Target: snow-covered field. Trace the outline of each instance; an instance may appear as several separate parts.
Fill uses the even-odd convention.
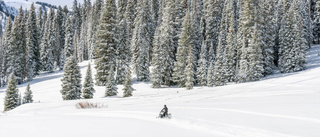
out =
[[[84,100],[67,101],[63,101],[60,94],[61,84],[60,80],[63,72],[57,72],[50,74],[43,74],[31,82],[31,90],[33,91],[35,103],[23,105],[11,111],[4,113],[0,113],[0,137],[103,137],[107,136],[114,137],[126,137],[130,136],[145,137],[258,137],[320,137],[320,56],[318,55],[320,51],[320,45],[314,47],[309,51],[308,58],[308,69],[301,72],[286,74],[277,73],[268,77],[261,81],[241,84],[231,84],[227,86],[210,88],[206,87],[195,87],[195,89],[189,91],[175,87],[155,89],[150,88],[151,83],[144,83],[134,82],[134,87],[136,90],[131,98],[122,98],[122,90],[123,86],[118,86],[119,95],[115,97],[103,98],[104,92],[104,87],[95,87],[96,91],[94,98],[88,101],[104,105],[104,107],[99,109],[76,109],[75,104]],[[157,119],[156,117],[165,103],[173,117],[172,119]],[[5,88],[0,88],[0,110],[3,110],[3,101],[5,94]],[[82,73],[84,77],[88,62],[84,62],[80,64]],[[27,84],[19,85],[19,90],[24,92]]]

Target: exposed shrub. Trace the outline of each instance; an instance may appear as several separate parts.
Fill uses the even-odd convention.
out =
[[[105,108],[109,106],[102,103],[93,103],[89,102],[85,101],[87,102],[80,102],[76,104],[76,108],[81,109],[86,109],[101,108]]]

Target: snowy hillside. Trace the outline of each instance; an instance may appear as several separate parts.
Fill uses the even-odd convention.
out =
[[[16,10],[17,12],[19,8],[22,7],[24,9],[29,9],[31,6],[32,2],[30,2],[23,0],[3,0],[8,7],[14,7]],[[37,6],[37,10],[40,6],[40,5],[35,5]],[[15,15],[17,15],[16,13]]]
[[[5,26],[5,24],[6,20],[9,15],[16,16],[18,15],[18,11],[21,6],[25,11],[25,9],[29,9],[31,6],[32,2],[23,0],[1,0],[0,3],[0,22],[2,26],[2,30],[4,30]],[[39,9],[41,6],[42,5],[35,4],[36,9]]]
[[[62,6],[62,7],[66,5],[70,8],[72,7],[74,0],[28,0],[31,2],[37,2],[37,1],[49,3],[50,4],[55,5],[59,6],[58,5]],[[76,0],[80,3],[83,3],[83,0]],[[92,2],[95,0],[91,0]]]
[[[2,0],[9,5],[13,7],[20,8],[18,7],[23,6],[25,8],[29,8],[32,2],[44,2],[49,4],[58,6],[58,5],[62,6],[62,7],[66,5],[70,8],[72,7],[74,0],[27,0],[29,1],[23,0]],[[79,3],[83,3],[83,0],[78,0]],[[90,0],[93,2],[94,2],[94,0]]]
[[[23,105],[11,111],[4,113],[0,113],[0,133],[1,137],[68,137],[72,136],[81,137],[100,137],[104,136],[119,137],[135,136],[140,137],[161,137],[165,136],[176,137],[276,137],[320,137],[320,56],[318,55],[320,51],[320,44],[309,50],[308,57],[308,69],[301,72],[286,74],[275,74],[268,77],[261,81],[241,84],[236,84],[219,87],[208,88],[206,87],[195,87],[195,89],[190,91],[178,88],[168,88],[154,89],[150,88],[151,84],[147,83],[139,83],[135,82],[133,86],[136,90],[131,98],[121,98],[123,86],[118,86],[119,95],[115,97],[103,98],[105,87],[95,87],[96,91],[94,98],[88,101],[106,106],[99,109],[79,110],[74,105],[82,100],[68,101],[62,101],[60,92],[61,86],[60,80],[63,72],[57,72],[50,74],[43,74],[37,77],[30,83],[34,96],[35,103]],[[169,111],[173,115],[173,119],[155,119],[164,104],[168,105]],[[0,110],[3,110],[3,101],[5,94],[5,88],[0,88]],[[80,63],[82,75],[84,77],[88,62]],[[24,92],[26,84],[18,86],[20,91]]]

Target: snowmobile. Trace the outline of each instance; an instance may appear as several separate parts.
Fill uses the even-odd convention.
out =
[[[163,108],[160,112],[158,117],[156,118],[166,118],[171,119],[172,116],[171,113],[169,113],[166,115],[165,116],[165,111]]]

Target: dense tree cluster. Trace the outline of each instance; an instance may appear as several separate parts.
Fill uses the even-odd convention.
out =
[[[13,22],[9,16],[7,19],[0,52],[1,76],[1,86],[7,85],[9,74],[14,74],[16,82],[19,84],[25,81],[30,81],[41,72],[52,72],[58,69],[65,71],[62,94],[64,99],[76,99],[81,98],[81,85],[73,83],[67,77],[76,77],[78,69],[76,63],[86,60],[95,59],[95,84],[99,86],[106,86],[106,96],[117,95],[117,84],[125,84],[125,97],[132,96],[131,78],[129,74],[133,73],[138,81],[151,81],[153,88],[176,85],[190,89],[195,85],[204,86],[221,86],[231,82],[247,82],[260,80],[264,76],[269,75],[278,70],[283,73],[295,72],[306,69],[306,50],[314,43],[319,43],[320,29],[320,2],[313,0],[180,0],[97,0],[93,3],[89,0],[84,0],[84,4],[80,4],[75,0],[71,12],[67,7],[47,10],[42,9],[36,10],[33,4],[28,11],[23,11],[21,7]],[[83,91],[82,98],[92,98],[93,87],[90,68],[89,66]],[[75,93],[69,93],[71,87],[78,87],[73,89]]]

